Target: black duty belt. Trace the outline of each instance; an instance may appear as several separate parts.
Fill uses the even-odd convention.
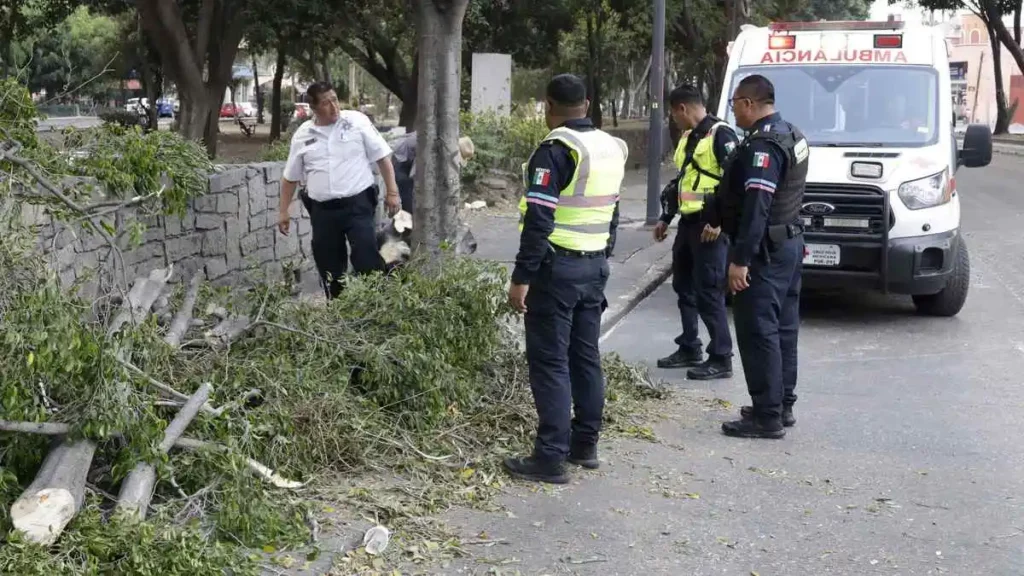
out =
[[[551,246],[553,251],[557,254],[577,258],[589,258],[604,257],[606,254],[604,250],[600,251],[592,251],[590,252],[566,249],[552,244]]]
[[[305,190],[301,194],[301,200],[306,206],[308,211],[312,205],[319,209],[330,210],[336,210],[348,208],[358,199],[365,194],[372,194],[375,201],[377,194],[377,189],[376,185],[372,185],[358,193],[347,197],[331,199],[324,201],[319,201],[311,199]]]
[[[781,225],[769,225],[767,232],[768,239],[772,242],[778,244],[786,240],[798,237],[804,233],[804,228],[802,224],[783,224]]]

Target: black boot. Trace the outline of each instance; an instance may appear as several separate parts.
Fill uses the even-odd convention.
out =
[[[724,379],[731,378],[733,374],[731,358],[709,357],[709,359],[699,366],[691,369],[687,371],[687,378],[691,380],[703,380]]]
[[[795,425],[796,421],[793,412],[793,405],[784,405],[782,411],[781,420],[784,427],[791,427]],[[742,417],[746,419],[751,417],[753,413],[753,408],[750,406],[742,406],[740,412]]]
[[[699,366],[703,360],[703,353],[699,350],[694,351],[679,349],[665,358],[658,359],[657,364],[658,368],[678,368]]]
[[[569,482],[569,478],[566,472],[564,464],[556,461],[542,460],[533,456],[514,458],[506,458],[503,462],[504,467],[511,476],[521,479],[526,480],[556,484],[565,484]]]
[[[598,469],[600,464],[598,458],[596,445],[573,445],[568,456],[568,462],[590,470],[594,470]]]
[[[786,433],[780,419],[763,419],[759,417],[753,418],[745,418],[740,420],[729,422],[723,422],[722,427],[723,433],[728,436],[746,438],[783,439]]]

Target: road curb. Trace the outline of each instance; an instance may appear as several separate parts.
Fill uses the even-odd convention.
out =
[[[1008,144],[994,143],[993,148],[993,152],[997,154],[1019,156],[1024,156],[1024,145]]]
[[[601,328],[601,336],[605,335],[613,328],[643,300],[654,292],[672,274],[672,255],[670,250],[653,263],[639,280],[627,294],[617,299],[615,303],[610,302],[608,307],[602,315]]]

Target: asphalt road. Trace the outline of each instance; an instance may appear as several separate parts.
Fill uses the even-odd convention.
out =
[[[731,439],[720,434],[720,422],[733,417],[748,398],[738,357],[736,378],[707,384],[687,381],[680,371],[653,370],[679,392],[651,427],[658,441],[610,440],[602,448],[602,469],[596,473],[577,471],[570,486],[539,489],[517,484],[502,501],[508,511],[504,515],[455,510],[446,519],[467,539],[482,531],[503,543],[436,573],[484,574],[500,565],[500,574],[671,575],[1019,575],[1024,574],[1024,403],[1020,390],[1024,373],[1024,166],[1019,157],[997,155],[988,169],[961,170],[957,175],[972,266],[972,284],[967,304],[958,317],[946,319],[918,317],[908,299],[860,294],[810,295],[804,298],[796,427],[781,441]],[[617,352],[629,360],[650,362],[670,352],[679,327],[672,290],[666,283],[608,334],[601,350]]]

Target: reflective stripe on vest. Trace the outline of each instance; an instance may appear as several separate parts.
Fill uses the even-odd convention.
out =
[[[628,150],[625,142],[600,130],[591,130],[582,132],[560,127],[549,133],[543,141],[559,141],[570,149],[576,161],[576,168],[571,180],[556,198],[546,194],[528,191],[531,183],[527,172],[529,163],[523,164],[523,176],[527,192],[521,199],[519,205],[520,214],[519,229],[522,232],[528,197],[546,205],[555,205],[554,221],[555,227],[548,239],[551,244],[570,250],[585,252],[597,252],[605,249],[610,235],[610,227],[624,174]]]
[[[679,181],[678,195],[679,199],[679,213],[685,215],[699,212],[703,207],[706,195],[713,194],[721,179],[723,171],[714,153],[714,139],[718,128],[729,124],[720,121],[715,123],[704,137],[699,140],[686,167],[686,171]],[[685,161],[685,151],[680,159],[680,151],[676,150],[677,166],[682,170],[682,165]]]

